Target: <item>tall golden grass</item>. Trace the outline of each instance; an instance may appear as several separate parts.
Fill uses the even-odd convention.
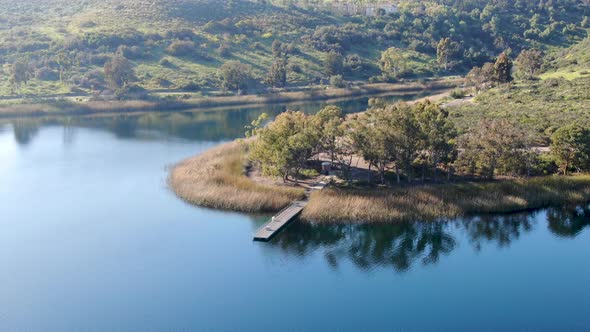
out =
[[[244,145],[237,142],[223,144],[204,153],[181,162],[172,168],[168,181],[169,185],[178,196],[189,203],[212,208],[227,210],[247,212],[269,212],[279,210],[295,200],[302,199],[305,195],[303,189],[256,183],[245,175],[246,153]]]
[[[559,176],[484,183],[470,183],[434,185],[388,189],[344,189],[332,188],[313,193],[311,199],[302,214],[302,218],[309,221],[329,223],[347,222],[358,223],[366,223],[412,221],[430,221],[454,218],[475,214],[515,212],[570,203],[584,203],[590,201],[590,176],[560,177]]]

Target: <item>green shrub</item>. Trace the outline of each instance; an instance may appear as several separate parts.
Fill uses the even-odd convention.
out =
[[[450,96],[455,99],[460,99],[464,98],[466,94],[464,90],[462,89],[458,89],[458,88],[451,91]]]
[[[330,84],[332,87],[341,88],[345,87],[346,86],[346,82],[344,80],[342,75],[335,75],[330,77]]]
[[[307,178],[313,178],[319,176],[319,172],[317,170],[313,169],[303,169],[299,171],[300,175]]]
[[[195,44],[191,41],[182,40],[178,40],[173,42],[166,48],[166,52],[171,55],[176,56],[188,56],[193,55],[196,51]]]

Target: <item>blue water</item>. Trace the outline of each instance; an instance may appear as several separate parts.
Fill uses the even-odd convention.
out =
[[[251,233],[263,222],[265,217],[215,211],[187,205],[173,195],[166,186],[167,166],[241,134],[243,126],[261,113],[261,109],[218,112],[149,113],[135,116],[70,117],[0,121],[0,330],[49,331],[236,330],[454,330],[587,330],[590,325],[590,207],[568,207],[507,216],[492,216],[442,223],[417,223],[388,226],[324,226],[295,223],[269,244],[252,242]]]

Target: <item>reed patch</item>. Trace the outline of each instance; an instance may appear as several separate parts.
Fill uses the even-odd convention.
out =
[[[473,182],[377,189],[378,188],[350,189],[333,187],[312,194],[311,199],[302,214],[302,218],[308,221],[324,223],[367,223],[417,221],[431,221],[456,218],[475,214],[498,213],[508,213],[572,203],[584,203],[590,201],[590,175],[569,177],[553,176],[525,179],[506,180],[493,182]]]
[[[192,204],[218,209],[246,212],[269,212],[279,210],[293,201],[304,197],[304,189],[285,186],[278,186],[257,183],[247,177],[245,165],[247,161],[246,156],[245,146],[239,142],[230,142],[219,146],[195,157],[187,159],[174,166],[170,174],[168,181],[170,187],[180,198]]]

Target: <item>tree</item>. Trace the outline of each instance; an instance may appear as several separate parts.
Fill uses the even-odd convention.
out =
[[[465,172],[471,174],[477,173],[487,178],[492,178],[498,173],[500,174],[511,175],[521,174],[527,170],[525,169],[529,164],[527,161],[529,146],[526,133],[520,128],[508,121],[504,120],[482,120],[477,127],[461,137],[460,146],[463,150],[457,161],[457,166]]]
[[[22,85],[26,85],[32,76],[32,69],[29,63],[22,60],[18,60],[12,64],[9,68],[9,81],[14,90],[19,90]]]
[[[411,106],[405,103],[398,103],[396,104],[387,106],[385,110],[389,116],[389,128],[391,137],[393,153],[394,157],[397,182],[400,183],[400,167],[404,170],[408,180],[411,184],[413,172],[412,164],[417,157],[420,150],[421,141],[423,140],[423,134],[417,121],[416,116]]]
[[[495,62],[494,67],[497,81],[501,83],[507,83],[513,81],[511,70],[512,72],[512,60],[505,54],[507,53],[502,53]]]
[[[451,163],[455,156],[455,139],[457,135],[453,122],[451,122],[448,116],[448,112],[439,106],[428,100],[424,102],[418,103],[414,106],[414,110],[422,135],[422,153],[426,161],[432,166],[434,181],[437,181],[438,165],[442,162]]]
[[[247,90],[250,80],[252,80],[252,68],[249,64],[244,64],[238,61],[233,60],[225,62],[220,68],[219,73],[222,83],[222,87],[227,90],[234,91],[243,90]]]
[[[543,60],[542,53],[538,50],[533,49],[529,50],[523,50],[519,55],[515,61],[518,71],[518,75],[523,78],[528,79],[533,78],[540,70],[543,64]]]
[[[66,70],[70,68],[73,64],[72,58],[69,55],[66,51],[60,51],[54,58],[54,60],[58,66],[59,68],[59,78],[60,82],[64,82],[64,74]]]
[[[356,154],[360,156],[369,163],[369,177],[368,181],[370,182],[370,175],[372,166],[376,166],[379,174],[381,183],[385,184],[385,173],[387,164],[393,161],[394,155],[392,151],[392,147],[393,141],[390,130],[388,130],[388,121],[384,121],[387,115],[383,109],[373,109],[353,116],[347,120],[348,134],[353,148]]]
[[[277,58],[273,63],[269,71],[267,79],[268,84],[274,87],[281,88],[286,86],[287,80],[287,64],[285,60],[281,58]]]
[[[327,106],[321,110],[315,115],[313,116],[313,120],[317,129],[319,141],[319,151],[328,154],[332,163],[338,158],[339,150],[338,140],[342,137],[344,133],[342,125],[344,121],[343,119],[342,110],[336,106]]]
[[[329,81],[331,86],[337,88],[344,88],[346,85],[346,83],[342,75],[333,75],[335,76],[331,76]]]
[[[482,76],[485,82],[493,82],[497,81],[497,77],[495,68],[493,63],[487,62],[482,66],[481,71]]]
[[[445,69],[443,70],[448,70],[451,64],[451,59],[459,49],[459,45],[451,40],[451,39],[447,37],[440,40],[437,46],[437,62]]]
[[[567,175],[570,170],[587,170],[590,164],[590,130],[577,124],[572,124],[559,128],[551,137],[551,153],[555,158],[561,173]]]
[[[246,129],[245,136],[248,138],[256,136],[259,130],[261,130],[266,122],[269,118],[269,116],[267,113],[263,113],[259,115],[259,117],[251,122],[250,125],[246,125],[245,128]]]
[[[404,103],[400,103],[382,108],[373,108],[348,120],[351,133],[351,139],[358,155],[362,156],[369,164],[369,169],[373,166],[377,167],[382,184],[385,182],[385,172],[389,164],[394,163],[398,184],[400,180],[400,170],[404,170],[410,182],[412,181],[412,164],[419,151],[420,143],[420,129],[416,121],[415,115],[410,106]]]
[[[274,59],[281,58],[282,56],[283,49],[283,45],[282,42],[276,39],[275,39],[272,44],[271,48],[273,57]]]
[[[288,111],[281,114],[272,122],[266,127],[257,130],[257,138],[250,144],[250,159],[261,167],[263,174],[281,176],[286,183],[290,176],[297,176],[306,163],[314,154],[318,145],[318,138],[317,129],[310,120],[310,117],[301,112],[296,112]]]
[[[120,91],[122,90],[126,90],[128,86],[135,78],[135,74],[133,68],[131,64],[123,55],[119,54],[115,54],[110,61],[106,62],[104,66],[104,70],[105,78],[108,84],[111,89]]]
[[[394,47],[392,47],[382,52],[379,64],[382,72],[383,76],[387,78],[398,78],[404,74],[407,69],[407,61],[403,55],[403,51]]]
[[[331,76],[341,74],[343,67],[343,58],[341,54],[337,52],[332,50],[332,51],[328,52],[326,56],[324,65],[325,67],[326,74],[330,75]]]

